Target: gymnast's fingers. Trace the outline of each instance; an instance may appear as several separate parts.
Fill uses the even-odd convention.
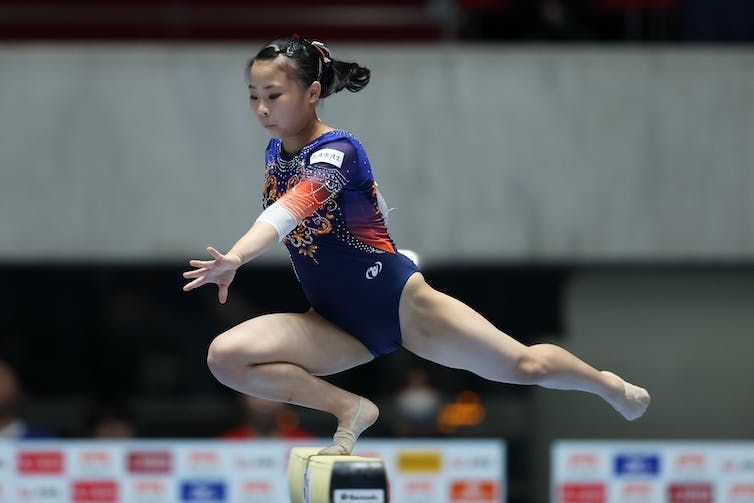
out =
[[[211,246],[207,248],[207,250],[216,260],[220,260],[224,258],[224,255],[218,251],[218,250]]]
[[[221,304],[223,304],[227,301],[228,295],[228,285],[226,284],[222,284],[217,286],[219,287],[218,294],[218,299]]]
[[[208,261],[198,260],[190,260],[188,264],[194,267],[207,267],[212,265],[216,262],[213,260]]]
[[[207,268],[201,268],[197,269],[183,272],[183,277],[186,278],[195,278],[201,275],[203,275],[207,272]]]
[[[202,276],[198,278],[185,285],[183,288],[184,291],[188,291],[203,285],[206,281],[205,280],[206,276]]]

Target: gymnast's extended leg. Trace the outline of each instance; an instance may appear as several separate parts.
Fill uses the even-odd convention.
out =
[[[404,347],[420,356],[449,367],[469,370],[489,380],[518,384],[536,384],[547,388],[585,391],[599,396],[605,400],[627,419],[632,420],[641,416],[649,405],[650,397],[646,390],[627,382],[611,372],[596,370],[561,347],[549,344],[526,346],[505,334],[472,309],[461,302],[430,287],[419,272],[409,279],[403,291],[400,304],[401,329]]]
[[[302,314],[283,313],[266,315],[246,321],[217,336],[209,347],[208,362],[210,370],[221,383],[240,392],[269,400],[285,402],[332,413],[338,418],[339,431],[336,435],[335,444],[327,454],[348,454],[359,434],[375,422],[379,414],[377,406],[369,400],[337,387],[316,376],[330,375],[370,361],[374,356],[357,340],[311,310]]]

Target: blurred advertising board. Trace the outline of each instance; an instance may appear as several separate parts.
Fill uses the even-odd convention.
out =
[[[754,503],[754,442],[732,441],[721,442],[673,441],[632,442],[628,441],[562,441],[553,443],[551,461],[551,501],[555,503]]]
[[[325,441],[248,440],[244,441],[207,440],[197,441],[171,440],[46,440],[42,441],[0,441],[0,503],[162,503],[191,502],[214,503],[285,503],[289,501],[288,491],[287,466],[290,449],[296,446],[325,445]],[[363,439],[358,442],[354,455],[384,458],[388,473],[392,503],[504,503],[506,494],[506,446],[500,439],[450,440],[391,440]]]

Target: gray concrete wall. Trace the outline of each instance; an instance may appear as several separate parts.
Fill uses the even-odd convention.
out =
[[[573,48],[443,45],[333,47],[337,57],[357,60],[373,69],[373,81],[363,93],[336,95],[322,106],[322,119],[358,134],[368,150],[382,191],[393,207],[391,231],[399,246],[416,249],[428,262],[487,260],[655,260],[670,259],[751,260],[754,248],[754,50],[743,48]],[[256,46],[2,45],[0,53],[0,258],[8,260],[108,258],[138,260],[182,258],[200,252],[208,244],[228,248],[258,215],[263,149],[267,139],[249,112],[242,68]]]

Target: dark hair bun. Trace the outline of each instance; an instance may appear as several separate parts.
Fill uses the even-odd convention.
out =
[[[355,63],[351,63],[334,60],[326,65],[326,69],[323,74],[322,83],[323,89],[322,98],[345,89],[351,92],[357,92],[363,89],[369,83],[371,74],[370,70]]]

